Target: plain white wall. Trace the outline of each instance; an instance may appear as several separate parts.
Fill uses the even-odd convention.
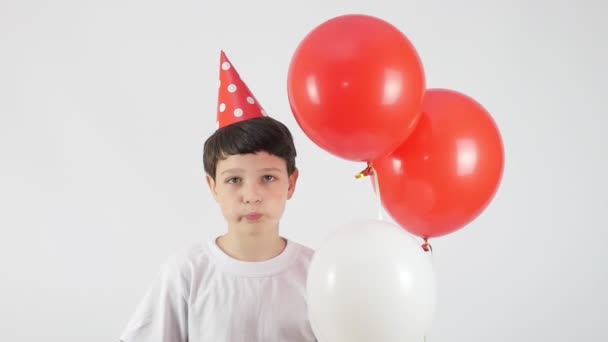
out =
[[[151,1],[1,0],[0,9],[0,341],[115,341],[161,263],[172,251],[222,232],[224,223],[204,183],[201,157],[203,141],[215,128],[219,49],[223,49],[266,110],[292,128],[299,150],[300,182],[281,225],[283,234],[316,248],[335,226],[347,220],[377,217],[377,206],[369,181],[352,177],[365,165],[338,159],[312,144],[298,127],[288,107],[285,77],[292,52],[306,33],[325,20],[341,14],[360,13],[378,16],[400,28],[415,44],[424,64],[428,87],[448,87],[472,95],[492,113],[503,135],[506,155],[505,175],[498,194],[484,213],[466,228],[433,241],[439,288],[437,310],[429,341],[555,341],[607,341],[608,282],[607,155],[606,61],[608,57],[606,7],[601,1],[321,1]]]

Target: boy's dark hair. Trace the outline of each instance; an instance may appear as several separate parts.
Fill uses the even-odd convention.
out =
[[[217,162],[226,158],[231,155],[255,153],[263,151],[275,156],[282,158],[286,161],[288,175],[292,174],[296,168],[295,163],[296,151],[292,135],[288,128],[281,122],[270,117],[260,117],[246,120],[228,125],[215,131],[205,142],[203,155],[204,167],[206,173],[215,180]]]

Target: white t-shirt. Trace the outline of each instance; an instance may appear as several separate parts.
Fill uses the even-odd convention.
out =
[[[314,250],[289,240],[281,254],[270,260],[259,262],[245,262],[234,259],[223,252],[212,239],[206,243],[201,243],[173,256],[166,261],[121,335],[120,340],[126,342],[306,342],[316,341],[309,323],[306,302],[306,275]]]

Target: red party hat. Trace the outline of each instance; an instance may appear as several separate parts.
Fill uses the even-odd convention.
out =
[[[218,94],[217,120],[217,128],[221,128],[234,123],[258,117],[266,116],[265,112],[247,86],[241,79],[237,71],[228,59],[223,51],[221,51],[220,62],[220,72],[219,74],[220,82]]]

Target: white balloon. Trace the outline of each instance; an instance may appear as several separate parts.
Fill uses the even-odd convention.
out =
[[[411,235],[396,225],[386,221],[374,220],[352,222],[342,227],[329,237],[323,246],[317,249],[310,265],[307,282],[308,312],[313,330],[318,340],[322,342],[407,342],[412,341],[421,342],[425,334],[430,328],[434,312],[436,296],[435,276],[430,258]]]

